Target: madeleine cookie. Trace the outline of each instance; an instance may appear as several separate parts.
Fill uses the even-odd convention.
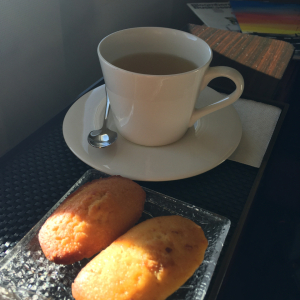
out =
[[[88,258],[92,256],[108,246],[117,238],[124,233],[136,223],[141,216],[143,209],[146,195],[141,186],[129,179],[118,176],[112,176],[108,178],[96,180],[86,184],[70,195],[66,199],[54,212],[47,220],[40,230],[38,237],[42,249],[45,255],[49,260],[59,264],[71,264],[84,258]]]
[[[188,280],[203,261],[205,251],[207,247],[208,243],[201,227],[190,220],[179,216],[167,216],[154,218],[143,222],[137,225],[120,237],[88,263],[80,272],[72,285],[72,291],[73,297],[77,300],[106,300],[110,299],[119,300],[164,300]]]

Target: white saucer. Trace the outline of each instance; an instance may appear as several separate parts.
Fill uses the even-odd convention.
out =
[[[129,142],[118,133],[118,139],[112,146],[102,149],[97,149],[90,146],[87,141],[87,136],[90,131],[101,127],[104,115],[105,97],[104,84],[86,94],[76,101],[66,114],[63,125],[63,135],[68,146],[79,159],[96,169],[112,175],[121,175],[135,180],[150,181],[161,181],[181,179],[200,174],[214,168],[230,156],[238,146],[242,133],[241,121],[233,106],[229,106],[206,116],[197,121],[192,128],[190,128],[182,139],[170,145],[158,147],[146,147]],[[210,103],[216,102],[225,97],[207,86],[195,105],[199,108]],[[116,130],[111,111],[108,121],[108,128]]]

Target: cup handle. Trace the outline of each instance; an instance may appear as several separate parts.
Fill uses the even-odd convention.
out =
[[[200,109],[194,109],[189,123],[189,127],[193,126],[194,123],[200,118],[215,111],[225,107],[233,103],[238,100],[242,93],[244,88],[244,80],[241,74],[236,70],[232,68],[224,66],[219,66],[217,67],[209,67],[206,72],[200,86],[200,93],[204,89],[211,80],[217,77],[226,77],[230,79],[235,83],[236,87],[235,91],[221,100],[217,102]]]

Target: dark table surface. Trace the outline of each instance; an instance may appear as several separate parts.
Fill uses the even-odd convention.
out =
[[[290,107],[270,158],[263,181],[252,206],[248,220],[241,237],[234,257],[218,296],[218,300],[229,299],[300,299],[300,150],[300,124],[299,120],[300,112],[300,76],[299,71],[296,80],[292,87],[291,95],[288,100]],[[0,181],[4,183],[0,193],[1,197],[6,194],[0,205],[8,205],[3,211],[5,215],[0,215],[0,234],[4,239],[9,236],[10,242],[3,244],[0,252],[5,256],[5,250],[10,248],[25,235],[28,231],[76,181],[89,167],[78,159],[75,163],[72,157],[65,159],[71,151],[61,143],[51,143],[51,135],[48,142],[44,138],[43,143],[38,145],[39,151],[30,148],[22,149],[25,144],[21,145],[0,160]],[[54,141],[57,134],[61,140],[61,129],[52,131],[49,126],[44,129],[51,134]],[[220,165],[220,169],[226,168],[230,163]],[[28,139],[29,144],[34,141]]]
[[[217,300],[264,299],[280,299],[292,300],[300,299],[300,134],[300,76],[299,72],[289,100],[290,107],[274,147],[259,190],[252,206],[249,217],[241,237],[235,254],[218,296]],[[22,155],[22,150],[18,149],[5,156],[0,162],[0,180],[5,183],[0,195],[6,194],[2,204],[10,203],[11,199],[15,198],[15,207],[9,206],[5,211],[7,215],[0,215],[0,231],[2,237],[10,236],[12,244],[4,244],[1,253],[5,256],[5,248],[9,249],[29,231],[36,223],[66,191],[79,178],[78,174],[83,174],[89,167],[79,160],[75,164],[69,160],[63,159],[65,152],[71,152],[68,148],[59,144],[40,145],[41,150],[38,155],[45,155],[46,159],[39,160],[35,151],[26,149],[26,156]],[[11,218],[11,224],[1,227],[1,222],[6,219]],[[61,135],[61,130],[53,131],[49,128],[45,128],[53,135]],[[37,200],[33,207],[29,202],[35,199]],[[19,231],[19,236],[12,235],[15,231]],[[53,200],[53,204],[49,205],[49,198]],[[26,213],[18,212],[21,207]],[[2,178],[3,173],[10,178]],[[31,188],[24,191],[24,186]],[[226,164],[220,168],[227,168]],[[42,190],[42,194],[35,194]]]

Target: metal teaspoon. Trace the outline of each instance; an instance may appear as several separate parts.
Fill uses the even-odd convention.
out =
[[[98,130],[94,130],[90,132],[87,139],[89,144],[94,147],[97,148],[104,148],[109,146],[115,142],[117,138],[117,133],[107,128],[107,120],[110,108],[110,103],[107,92],[106,88],[105,86],[106,99],[106,103],[105,114],[103,123],[102,128]]]

